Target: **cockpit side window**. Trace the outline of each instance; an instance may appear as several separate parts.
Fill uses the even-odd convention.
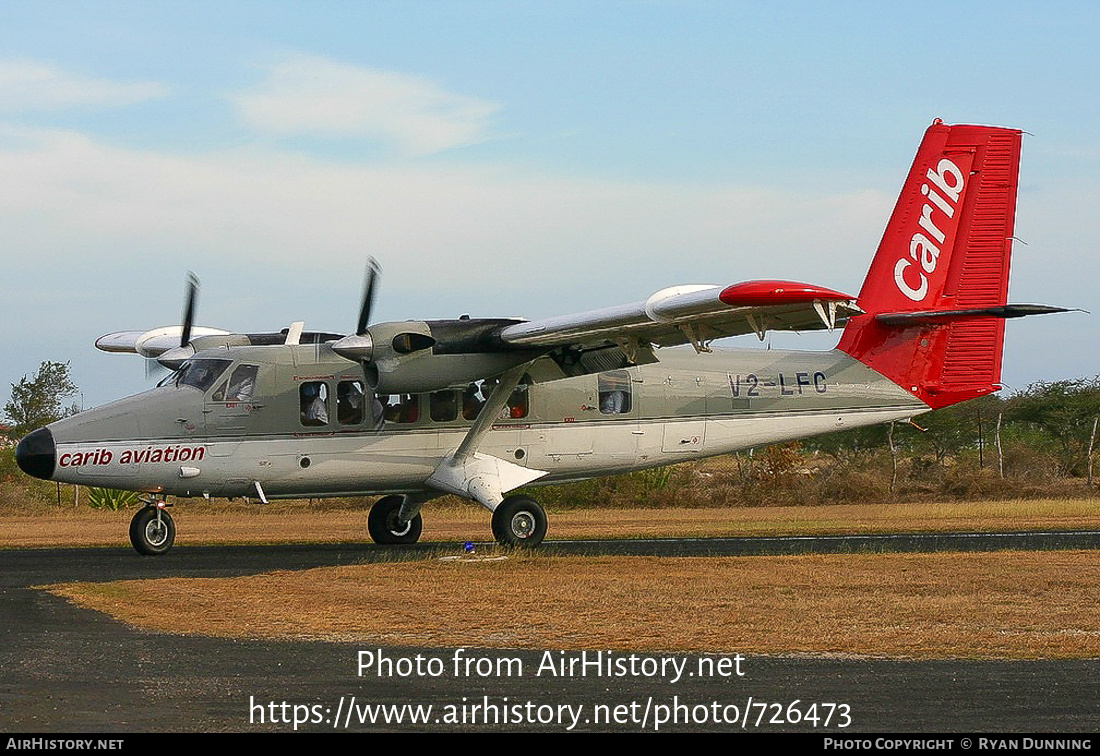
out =
[[[229,366],[230,360],[202,358],[204,359],[191,359],[184,362],[177,373],[175,378],[177,386],[190,386],[198,389],[203,392],[207,391]]]
[[[258,366],[241,364],[237,366],[233,371],[229,379],[221,384],[211,397],[213,401],[248,403],[252,401],[255,391]]]

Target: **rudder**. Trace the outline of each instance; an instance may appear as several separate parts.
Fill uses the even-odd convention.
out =
[[[926,132],[857,300],[865,314],[850,318],[837,347],[905,388],[935,409],[999,390],[1005,317],[1023,313],[1006,306],[1022,132],[1017,130],[969,125],[948,126],[937,120]]]

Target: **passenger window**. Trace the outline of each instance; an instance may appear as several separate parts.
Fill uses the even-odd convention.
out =
[[[477,418],[497,384],[498,379],[493,378],[480,380],[470,384],[463,390],[461,406],[463,419],[472,420]],[[506,406],[499,414],[500,419],[515,419],[527,417],[529,410],[528,389],[527,384],[528,378],[525,374],[509,398]]]
[[[377,399],[382,403],[384,421],[398,423],[413,423],[418,421],[420,416],[419,395],[411,394],[392,394],[390,395],[378,395]]]
[[[472,420],[476,419],[485,403],[487,399],[488,393],[484,380],[480,380],[470,384],[463,390],[462,399],[462,417],[467,420]]]
[[[340,381],[337,385],[337,418],[339,423],[343,425],[357,425],[363,423],[365,400],[362,381]]]
[[[306,426],[323,426],[328,424],[329,420],[328,395],[327,385],[322,381],[303,382],[300,387],[300,414],[302,424]]]
[[[625,371],[611,371],[598,375],[599,404],[601,413],[606,414],[623,414],[631,411],[631,386],[629,374]]]
[[[458,414],[457,398],[455,390],[435,391],[430,396],[430,416],[432,421],[439,422],[447,422],[455,420]]]
[[[508,401],[508,417],[515,419],[523,418],[527,417],[529,411],[528,380],[526,374],[517,386],[513,391]]]

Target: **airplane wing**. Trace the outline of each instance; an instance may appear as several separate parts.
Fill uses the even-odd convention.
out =
[[[124,331],[109,333],[97,339],[94,346],[102,351],[118,353],[135,353],[147,358],[154,358],[171,349],[179,347],[184,326],[168,326],[145,331]],[[194,327],[191,331],[191,336],[196,339],[208,336],[228,336],[230,332],[220,329],[204,327]]]
[[[536,360],[557,364],[558,372],[532,369],[531,378],[536,382],[657,361],[653,348],[690,344],[699,352],[707,352],[712,340],[755,332],[762,341],[768,330],[830,330],[862,311],[852,296],[820,286],[783,280],[756,280],[726,286],[690,285],[662,289],[643,301],[591,311],[528,321],[513,319],[461,319],[444,321],[404,321],[360,326],[361,334],[302,333],[300,322],[280,333],[242,334],[185,325],[160,328],[145,332],[125,331],[102,336],[95,345],[103,351],[137,353],[173,368],[198,351],[215,347],[329,342],[337,354],[363,364],[371,387],[383,393],[414,393],[469,383]]]
[[[197,326],[191,327],[189,341],[193,347],[192,352],[201,349],[226,346],[268,345],[310,343],[322,343],[339,339],[343,335],[324,332],[303,332],[301,323],[294,323],[291,328],[276,332],[242,334],[216,328]],[[120,331],[107,334],[97,339],[94,346],[102,351],[117,353],[133,353],[148,358],[158,358],[166,353],[180,348],[182,326],[168,326],[145,331]]]
[[[662,347],[691,343],[698,351],[706,351],[711,340],[753,332],[763,339],[767,330],[812,330],[835,327],[851,316],[862,312],[852,296],[816,285],[781,280],[760,280],[740,283],[725,287],[710,285],[678,286],[662,290],[643,301],[621,306],[513,324],[502,329],[498,337],[507,345],[514,347],[546,347],[566,346],[589,348],[629,342]]]

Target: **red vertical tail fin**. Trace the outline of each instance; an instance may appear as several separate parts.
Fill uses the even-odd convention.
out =
[[[999,390],[1004,324],[1006,302],[1018,180],[1021,131],[972,125],[947,126],[937,120],[926,132],[858,298],[858,304],[866,314],[849,319],[838,348],[904,387],[934,409]]]

